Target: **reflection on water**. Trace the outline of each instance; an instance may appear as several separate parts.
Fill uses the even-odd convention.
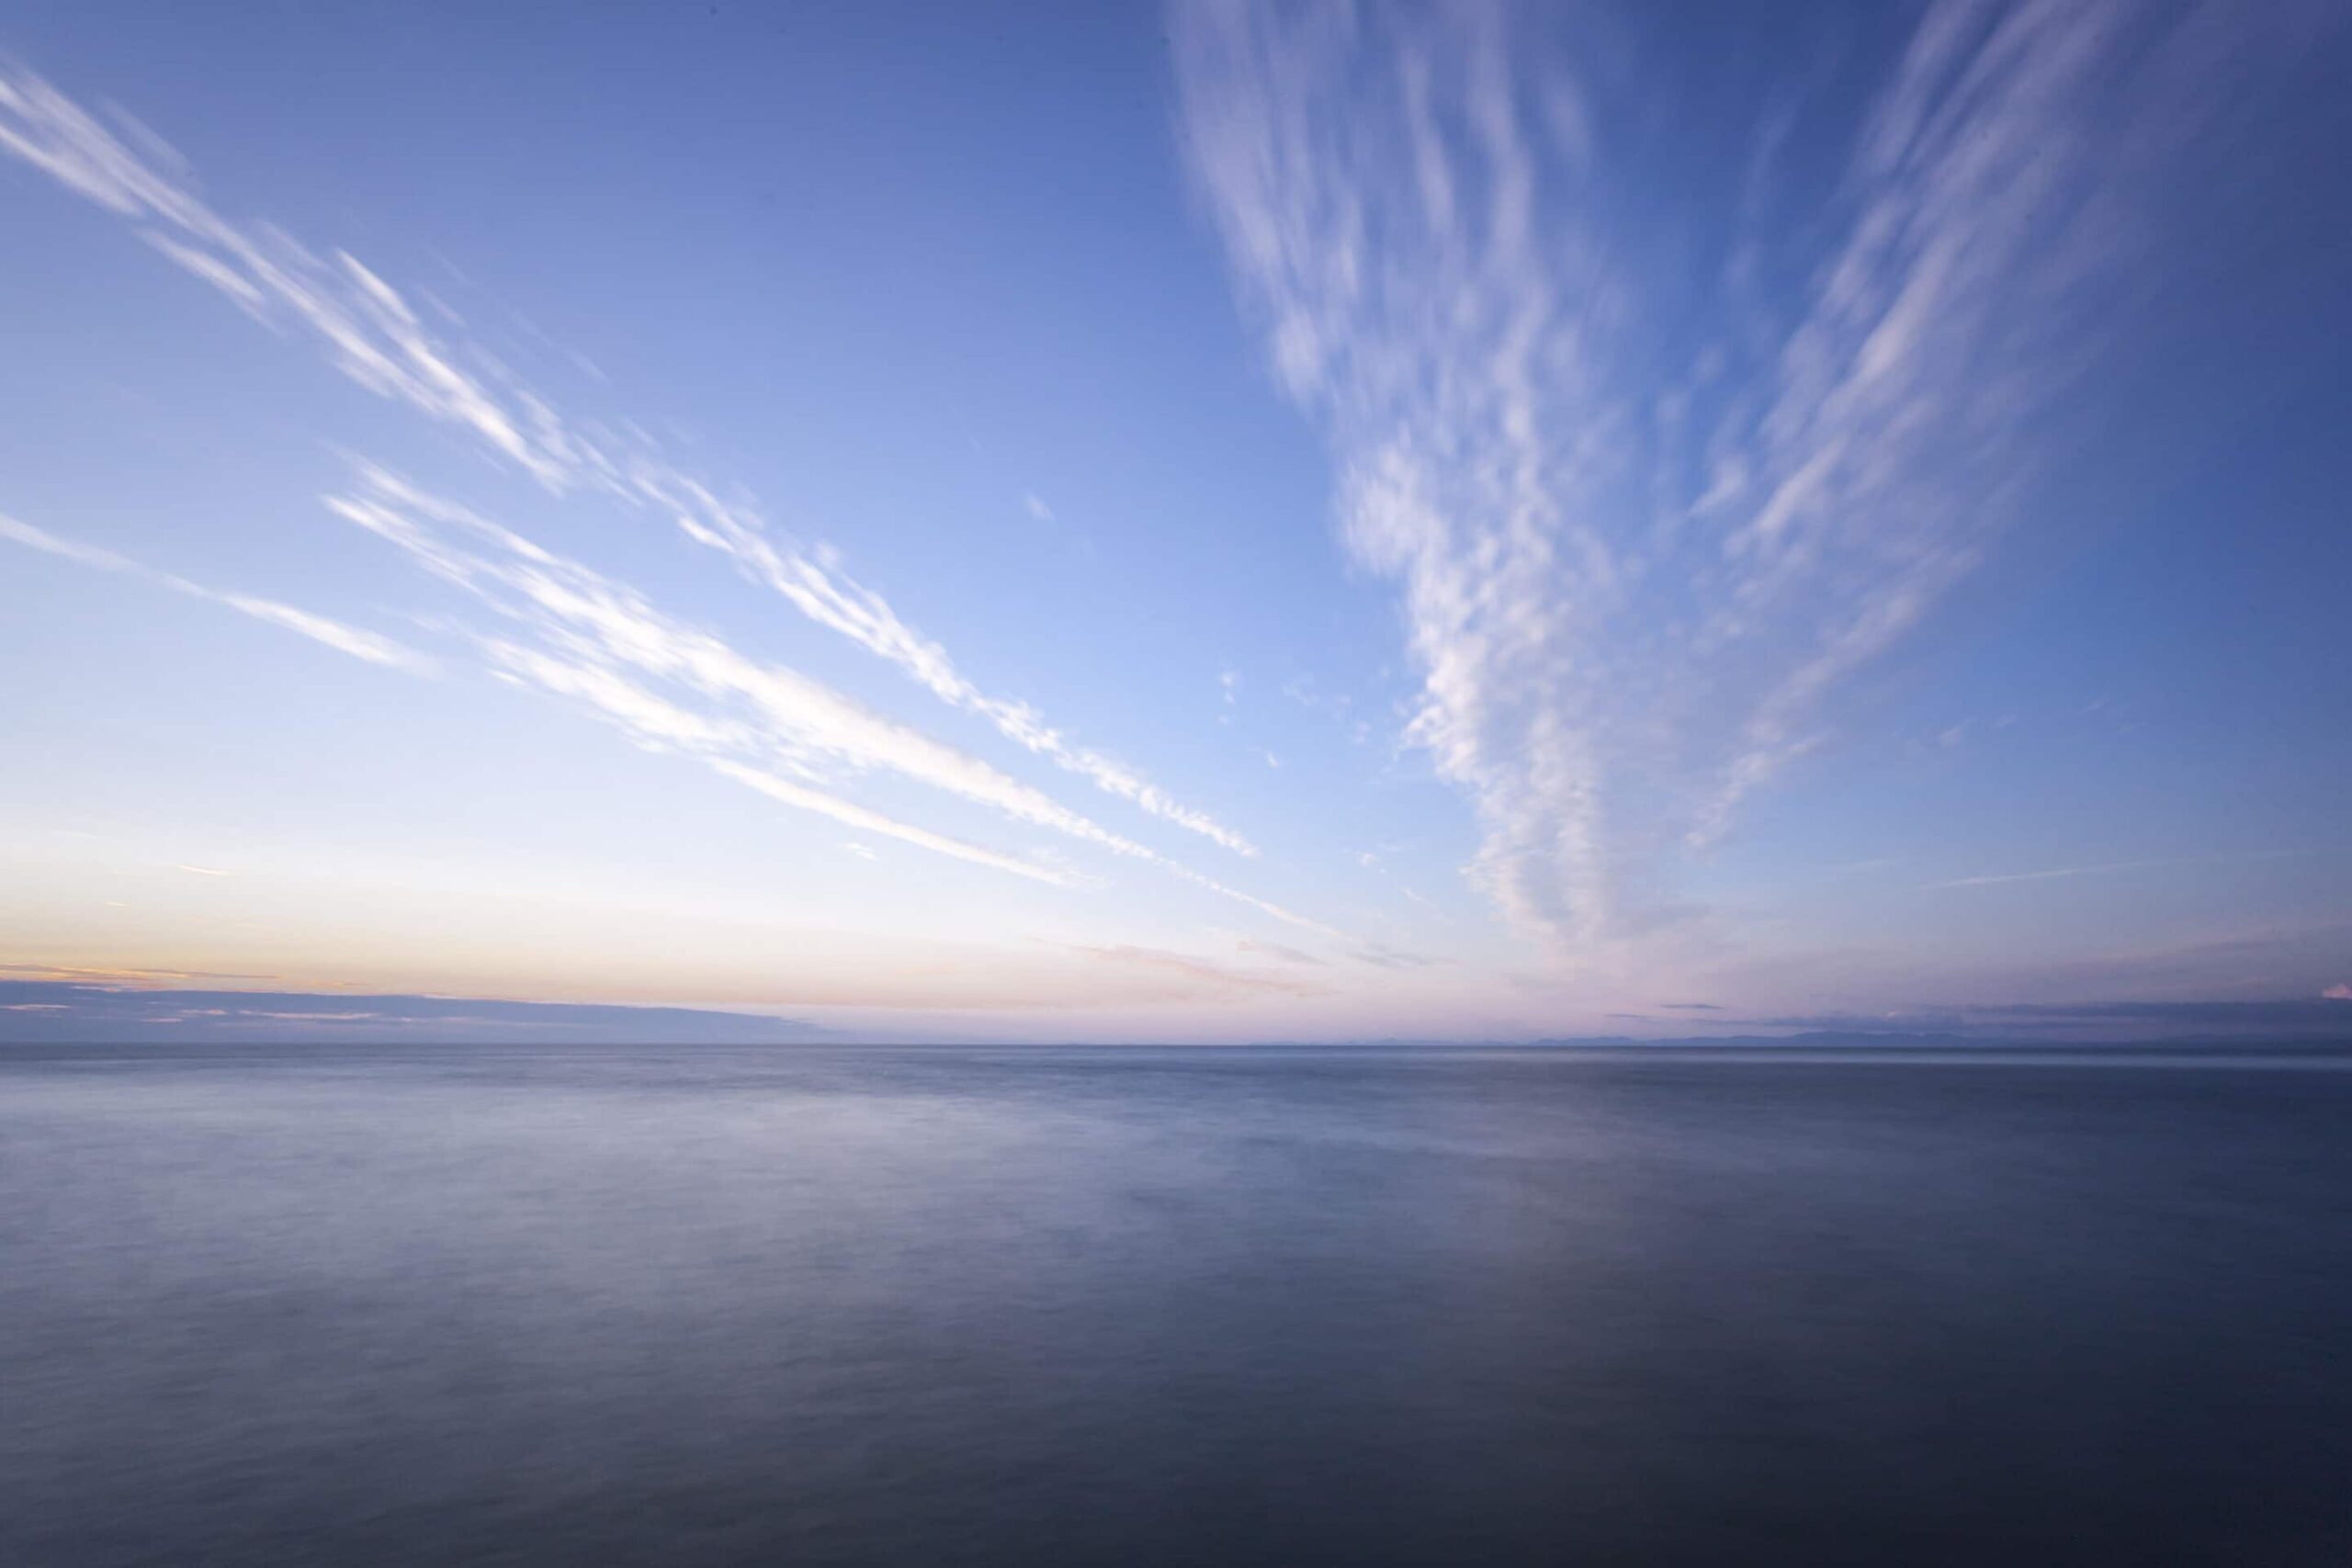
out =
[[[2315,1066],[1429,1052],[628,1049],[7,1053],[0,1063],[0,1562],[23,1563],[963,1562],[2346,1562],[2352,1550],[2352,1074]]]

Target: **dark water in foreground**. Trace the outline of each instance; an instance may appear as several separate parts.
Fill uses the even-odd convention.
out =
[[[0,1563],[1956,1562],[2343,1563],[2352,1560],[2352,1077],[2341,1068],[1391,1052],[341,1049],[183,1055],[84,1050],[0,1054]]]

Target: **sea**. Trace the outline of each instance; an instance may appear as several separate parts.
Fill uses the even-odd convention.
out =
[[[126,1564],[2352,1563],[2352,1076],[2344,1058],[2270,1053],[1303,1049],[319,1046],[0,1050],[0,1564]]]

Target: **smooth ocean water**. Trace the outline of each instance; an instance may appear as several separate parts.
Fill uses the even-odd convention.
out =
[[[1431,1051],[409,1049],[0,1053],[0,1562],[16,1565],[567,1562],[2352,1562],[2352,1073],[2324,1066]]]

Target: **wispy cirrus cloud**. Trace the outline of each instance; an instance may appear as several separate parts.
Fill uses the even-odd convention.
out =
[[[1316,967],[1329,967],[1329,960],[1289,945],[1245,939],[1235,942],[1236,950],[1243,953],[1274,959],[1283,963]]]
[[[2248,863],[2295,858],[2329,852],[2324,849],[2306,849],[2259,852],[2243,854],[2212,854],[2166,857],[2083,864],[2018,872],[1974,875],[1921,885],[1924,892],[2071,879],[2144,869]]]
[[[36,73],[0,62],[0,149],[135,224],[146,243],[272,328],[308,337],[357,384],[457,430],[553,491],[596,493],[671,523],[816,622],[889,662],[944,703],[981,717],[1016,744],[1148,814],[1247,856],[1258,852],[1245,836],[1170,796],[1136,770],[1068,737],[1026,704],[989,694],[966,676],[943,648],[907,624],[881,596],[854,581],[826,553],[779,541],[749,502],[727,500],[671,463],[650,439],[570,418],[466,335],[453,311],[430,324],[397,288],[348,253],[322,255],[267,225],[227,220],[201,197],[176,156],[142,130],[122,137]]]
[[[503,544],[509,561],[472,555],[439,543],[428,530],[366,493],[332,502],[342,513],[403,545],[445,576],[489,597],[514,617],[539,615],[555,645],[544,651],[497,638],[483,640],[493,667],[590,707],[644,743],[703,753],[726,775],[786,805],[956,858],[1055,885],[1069,884],[1067,873],[926,829],[718,753],[748,745],[755,733],[740,719],[690,710],[648,691],[620,671],[633,660],[639,668],[693,672],[704,693],[746,696],[766,709],[773,746],[872,763],[887,756],[902,771],[1057,826],[1057,818],[1091,829],[1042,796],[971,760],[880,718],[788,671],[761,668],[710,638],[662,621],[632,595],[502,529],[413,492],[379,470],[368,469],[362,491],[438,507]],[[99,570],[145,579],[280,626],[370,662],[424,673],[432,662],[386,638],[275,602],[212,591],[105,549],[70,541],[0,514],[0,537]],[[210,878],[229,874],[220,869],[183,863],[177,870]],[[1125,842],[1092,829],[1114,848]]]
[[[745,654],[715,634],[664,615],[639,593],[452,500],[425,492],[377,466],[361,463],[350,491],[325,499],[330,510],[402,549],[418,563],[493,609],[514,636],[478,633],[475,639],[492,668],[510,679],[577,702],[646,746],[695,755],[725,776],[787,805],[964,860],[1058,885],[1074,880],[1067,872],[897,820],[818,786],[836,772],[885,771],[1169,873],[1290,924],[1327,931],[1303,916],[1216,881],[1100,825],[974,756],[878,713],[793,669]]]
[[[1235,969],[1194,955],[1127,944],[1114,946],[1073,946],[1071,951],[1101,963],[1160,976],[1188,990],[1194,988],[1210,991],[1261,992],[1295,996],[1316,996],[1330,988],[1318,981],[1276,972]]]
[[[897,722],[787,667],[751,658],[712,633],[666,616],[636,592],[453,501],[422,491],[379,468],[362,464],[350,492],[326,498],[330,510],[392,544],[498,613],[514,635],[476,634],[476,642],[495,671],[586,707],[646,746],[698,755],[729,778],[788,805],[961,858],[1056,884],[1070,880],[1063,872],[902,823],[813,786],[830,770],[884,770],[1124,854],[1150,859],[1151,852],[1102,828],[968,754]]]
[[[830,818],[845,825],[889,837],[943,854],[1054,885],[1067,885],[1069,878],[1057,869],[975,845],[893,818],[765,770],[721,758],[709,762],[720,773],[780,803]]]
[[[265,598],[209,588],[174,574],[150,568],[117,552],[67,539],[0,513],[0,538],[99,570],[137,578],[190,597],[222,605],[254,619],[274,625],[363,661],[420,674],[430,673],[434,667],[429,659],[390,638],[334,619]]]
[[[1719,182],[1653,176],[1659,109],[1697,89],[1646,74],[1634,13],[1589,28],[1584,11],[1203,2],[1177,6],[1173,31],[1182,131],[1191,165],[1282,387],[1320,423],[1337,457],[1340,532],[1355,559],[1397,584],[1423,691],[1410,733],[1472,800],[1484,833],[1473,873],[1521,928],[1571,945],[1635,931],[1668,907],[1674,860],[1723,836],[1747,798],[1835,733],[1839,693],[1904,640],[1995,548],[2050,446],[2039,428],[2055,396],[2091,364],[2125,300],[2135,212],[2168,154],[2274,41],[2243,12],[2213,7],[2192,17],[2126,0],[1939,1],[1924,11],[1875,92],[1853,106],[1804,105],[1810,141],[1843,148],[1825,168],[1783,158],[1792,107],[1758,104],[1759,152]]]
[[[1425,955],[1394,948],[1381,942],[1372,942],[1357,950],[1352,955],[1358,962],[1378,968],[1393,970],[1422,968],[1438,962]]]

